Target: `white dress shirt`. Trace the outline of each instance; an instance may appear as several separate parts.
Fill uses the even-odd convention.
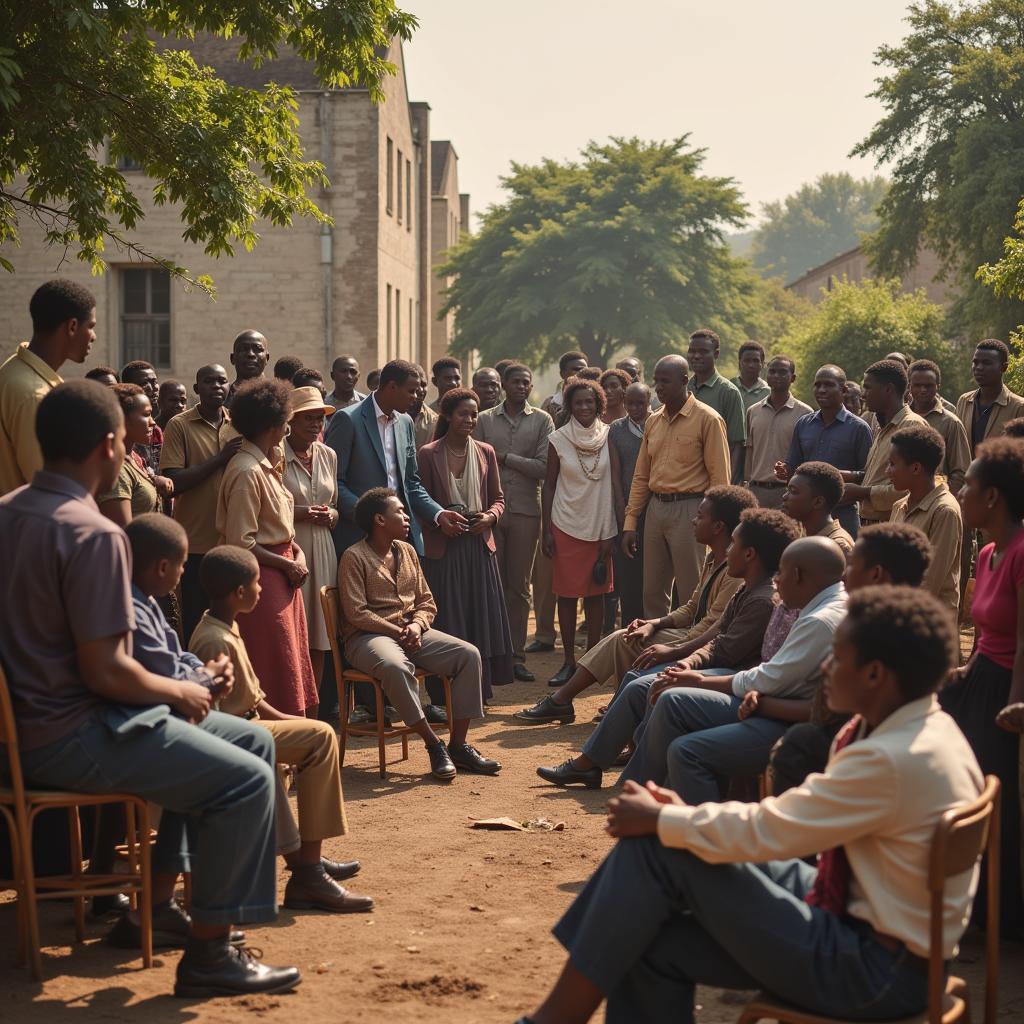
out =
[[[387,416],[381,409],[373,396],[373,404],[376,421],[384,452],[387,477],[387,486],[392,489],[398,491],[400,483],[397,460],[395,430],[396,416],[394,412]]]

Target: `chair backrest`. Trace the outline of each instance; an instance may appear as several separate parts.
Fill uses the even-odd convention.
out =
[[[325,586],[320,588],[320,601],[328,633],[336,681],[342,681],[344,666],[342,655],[340,630],[343,619],[339,597],[338,588]]]
[[[8,782],[14,794],[16,815],[20,817],[24,813],[25,803],[24,786],[14,712],[6,676],[2,665],[0,665],[0,745],[6,749]]]
[[[932,1024],[940,1024],[945,983],[943,957],[944,892],[946,880],[972,869],[984,853],[988,858],[987,891],[985,1024],[995,1024],[996,1014],[999,937],[999,814],[1000,782],[995,776],[987,776],[982,793],[971,803],[947,811],[936,827],[931,847],[928,884],[931,895],[929,977],[929,1018]]]

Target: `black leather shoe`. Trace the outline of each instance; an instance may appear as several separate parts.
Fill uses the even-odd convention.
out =
[[[456,767],[443,741],[440,741],[436,744],[428,747],[432,775],[443,781],[450,781],[454,779],[457,773]]]
[[[90,916],[98,919],[107,917],[114,913],[126,913],[130,908],[130,899],[122,893],[109,895],[100,895],[92,897],[90,908]]]
[[[512,716],[515,720],[532,724],[558,722],[569,724],[575,721],[575,712],[572,702],[565,704],[558,704],[551,695],[547,695],[532,707],[516,713]]]
[[[478,749],[467,743],[459,744],[449,743],[447,748],[451,759],[457,769],[485,775],[495,775],[501,770],[502,766],[500,762],[483,756]]]
[[[529,682],[533,682],[536,678],[535,674],[529,671],[523,663],[515,663],[513,670],[514,679],[518,681]]]
[[[554,643],[546,643],[535,639],[524,648],[525,653],[530,654],[549,652],[554,650]]]
[[[353,877],[358,874],[361,869],[361,863],[357,860],[346,862],[338,862],[325,858],[321,858],[321,863],[325,871],[330,877],[336,881],[343,881]]]
[[[247,949],[238,949],[219,939],[206,942],[191,940],[177,967],[174,994],[179,997],[204,998],[262,993],[271,994],[292,991],[301,981],[301,975],[297,967],[277,968],[262,964],[254,953]]]
[[[430,724],[439,725],[448,725],[448,718],[446,708],[433,704],[426,704],[423,709],[426,721]]]
[[[557,688],[563,685],[571,679],[575,672],[577,667],[575,663],[565,662],[556,674],[548,680],[548,687]]]
[[[348,725],[363,725],[372,723],[376,718],[369,708],[363,705],[355,705],[349,716]]]
[[[573,766],[572,759],[569,759],[555,767],[540,767],[536,769],[538,775],[546,781],[559,786],[567,786],[573,784],[581,784],[590,789],[601,789],[603,773],[599,767],[588,769],[578,769]]]
[[[191,924],[191,918],[176,900],[172,899],[168,903],[153,909],[153,948],[164,949],[184,948],[188,941]],[[141,926],[136,924],[126,912],[115,924],[107,935],[106,942],[116,948],[137,950],[141,948]],[[229,941],[232,945],[241,946],[245,941],[245,932],[234,928],[229,934]]]

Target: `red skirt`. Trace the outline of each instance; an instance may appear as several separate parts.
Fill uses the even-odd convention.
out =
[[[607,578],[605,584],[596,584],[593,579],[593,567],[599,559],[602,542],[580,540],[569,535],[552,523],[551,530],[554,541],[553,574],[552,592],[558,597],[575,598],[596,596],[611,593],[614,589],[613,559],[606,560]]]
[[[237,616],[238,626],[248,654],[269,703],[278,710],[288,714],[304,716],[306,707],[316,706],[319,700],[309,654],[307,625],[301,589],[292,587],[282,570],[260,565],[261,596],[253,612]],[[291,559],[292,555],[290,543],[265,546],[273,553]]]

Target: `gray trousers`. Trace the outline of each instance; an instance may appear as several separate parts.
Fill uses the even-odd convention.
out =
[[[477,648],[465,641],[435,629],[429,629],[422,636],[420,649],[412,653],[406,652],[394,638],[376,634],[357,633],[345,641],[346,656],[353,667],[379,680],[389,701],[396,709],[406,725],[413,725],[422,720],[424,715],[419,699],[415,672],[418,667],[432,674],[452,676],[452,712],[455,720],[483,718],[483,706],[481,689],[482,667],[481,658]]]
[[[507,511],[499,520],[494,530],[498,566],[507,607],[514,658],[518,662],[525,662],[524,649],[527,637],[530,606],[530,587],[540,536],[540,516],[513,514]]]
[[[664,848],[654,836],[620,840],[553,930],[575,968],[607,995],[606,1020],[610,1024],[692,1024],[696,984],[739,989],[765,988],[812,1013],[858,1020],[894,1020],[920,1012],[927,1004],[927,977],[905,951],[891,952],[878,943],[866,925],[805,903],[817,870],[800,860],[712,865],[685,851]]]
[[[556,600],[553,590],[553,563],[538,546],[533,567],[532,582],[532,591],[535,619],[535,639],[542,643],[554,645],[557,639],[554,627]]]
[[[757,499],[760,507],[775,509],[781,509],[783,496],[785,492],[785,486],[773,487],[766,487],[756,483],[752,482],[747,486]]]
[[[646,507],[643,537],[643,566],[644,612],[646,618],[661,618],[670,610],[672,585],[674,580],[681,599],[686,600],[695,590],[707,549],[694,539],[692,521],[701,500],[698,496],[673,502],[663,502],[652,495]]]
[[[275,807],[274,740],[259,724],[214,711],[199,725],[192,725],[172,715],[164,704],[146,709],[107,705],[95,712],[77,731],[48,746],[21,753],[26,778],[36,785],[88,793],[131,792],[163,808],[152,864],[154,873],[193,872],[191,915],[198,923],[212,925],[259,923],[276,918]]]

